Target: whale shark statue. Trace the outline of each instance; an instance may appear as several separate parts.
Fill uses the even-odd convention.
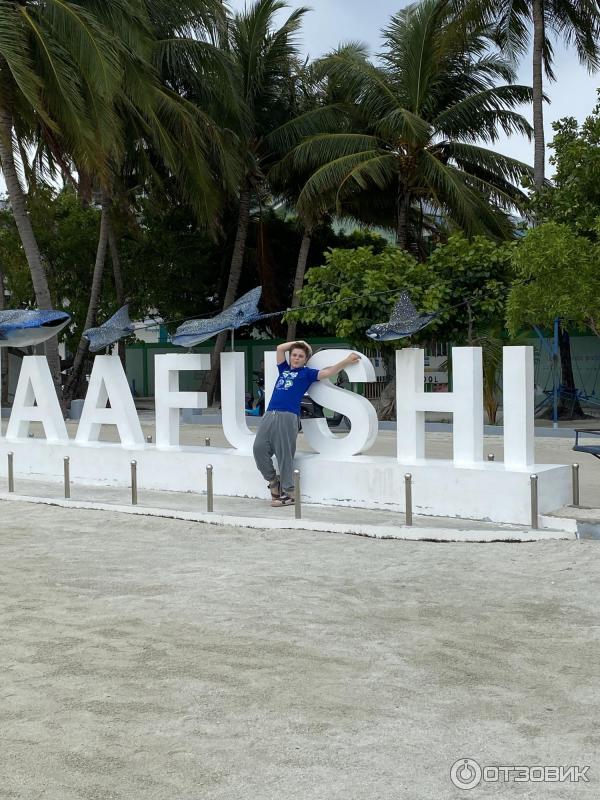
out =
[[[71,320],[71,316],[64,311],[44,310],[0,310],[0,347],[10,347],[23,348],[40,344],[58,334]]]
[[[251,324],[263,318],[258,309],[258,303],[261,297],[262,287],[257,287],[241,297],[226,309],[213,318],[197,320],[188,320],[178,327],[171,341],[176,345],[183,347],[192,347],[209,339],[223,331],[236,329],[243,326]]]
[[[366,331],[366,335],[377,341],[389,341],[410,336],[427,326],[438,315],[433,313],[419,313],[414,306],[407,291],[402,291],[387,323],[374,324]]]
[[[133,333],[136,327],[131,321],[129,317],[129,306],[126,304],[100,326],[87,329],[83,333],[83,337],[89,341],[89,350],[94,353],[104,349]]]

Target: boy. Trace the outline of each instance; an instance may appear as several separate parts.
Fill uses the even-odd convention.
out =
[[[301,340],[280,344],[277,348],[277,363],[279,374],[269,405],[262,420],[255,440],[253,452],[257,467],[267,482],[272,498],[271,506],[285,506],[294,504],[293,462],[295,451],[301,400],[312,382],[334,376],[348,365],[360,361],[360,355],[353,353],[335,365],[319,370],[304,366],[313,353],[307,342]],[[281,475],[277,476],[272,459],[275,455]],[[288,366],[285,354],[290,353]]]

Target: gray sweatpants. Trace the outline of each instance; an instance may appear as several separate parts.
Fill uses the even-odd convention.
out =
[[[265,479],[270,482],[277,476],[273,463],[273,455],[277,458],[282,489],[293,492],[294,483],[293,476],[293,463],[296,447],[296,441],[298,433],[298,417],[295,413],[280,411],[267,411],[261,421],[255,440],[253,450],[254,457],[257,467]]]

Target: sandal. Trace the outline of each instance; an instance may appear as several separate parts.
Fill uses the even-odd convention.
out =
[[[273,507],[280,507],[284,506],[295,505],[295,498],[289,494],[283,493],[277,498],[272,500],[271,505]]]
[[[268,488],[270,491],[272,500],[276,500],[280,498],[281,494],[281,486],[279,478],[275,477],[273,480],[268,483]]]

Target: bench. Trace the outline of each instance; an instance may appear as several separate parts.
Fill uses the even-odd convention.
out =
[[[582,437],[591,436],[600,436],[600,430],[582,429],[575,429],[576,439],[573,450],[590,454],[600,459],[600,439],[597,444],[579,444],[580,433]]]

